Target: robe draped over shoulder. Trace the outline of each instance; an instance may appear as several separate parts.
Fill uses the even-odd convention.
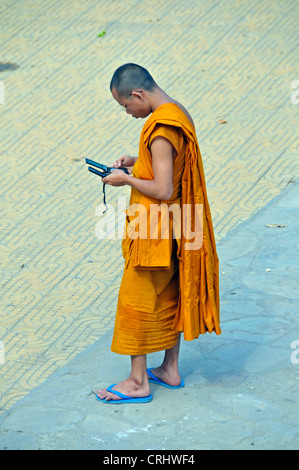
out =
[[[122,249],[125,260],[125,270],[119,296],[118,309],[116,318],[113,351],[125,354],[144,354],[163,349],[176,342],[178,332],[183,331],[185,340],[192,340],[207,332],[221,334],[219,312],[219,262],[217,254],[212,221],[208,200],[202,159],[194,127],[181,109],[175,103],[166,103],[157,108],[146,121],[140,137],[139,150],[139,157],[133,169],[132,177],[148,180],[154,179],[150,146],[154,136],[163,136],[171,142],[175,150],[173,177],[174,192],[170,200],[162,201],[145,195],[133,187],[131,191],[130,203],[127,213]],[[147,345],[145,349],[139,345],[147,343],[145,338],[138,340],[139,346],[133,350],[144,352],[119,352],[132,350],[127,347],[116,347],[117,330],[120,324],[125,328],[126,308],[130,313],[130,322],[139,321],[133,311],[138,311],[138,305],[128,305],[134,303],[134,295],[127,301],[125,291],[135,289],[132,285],[132,272],[145,273],[148,271],[151,276],[154,271],[161,271],[159,282],[163,285],[162,278],[171,279],[164,287],[168,293],[161,303],[157,297],[151,299],[154,318],[157,304],[161,310],[165,304],[168,312],[167,323],[171,339],[156,345],[154,349]],[[151,213],[153,206],[166,209],[169,221],[167,238],[162,229],[162,211],[153,235]],[[190,208],[189,217],[193,235],[193,243],[190,237],[185,237],[184,225],[186,220],[185,208]],[[196,223],[196,207],[200,207],[200,225]],[[180,219],[173,213],[171,209],[180,207]],[[165,321],[157,318],[158,324],[157,331],[162,331],[164,327],[159,322]],[[127,268],[130,268],[130,281],[125,280]],[[167,297],[171,299],[171,308],[168,310]],[[138,326],[138,337],[143,334]],[[195,243],[196,238],[200,239],[200,243]],[[126,341],[127,346],[130,341],[129,336]],[[127,331],[131,328],[128,322]],[[150,333],[151,341],[155,342]],[[172,289],[177,289],[176,295]]]

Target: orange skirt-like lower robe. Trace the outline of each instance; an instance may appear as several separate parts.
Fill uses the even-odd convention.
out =
[[[147,268],[134,268],[130,262],[124,271],[120,288],[111,350],[117,354],[140,355],[171,348],[177,343],[179,332],[172,327],[178,307],[179,291],[179,270],[175,249],[171,267],[163,270],[155,270]]]

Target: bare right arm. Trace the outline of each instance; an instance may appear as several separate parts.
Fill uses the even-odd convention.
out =
[[[163,137],[156,137],[151,144],[152,166],[153,167],[154,179],[150,180],[135,178],[115,168],[108,177],[103,178],[103,182],[115,186],[119,186],[128,185],[138,190],[146,195],[157,199],[168,200],[171,198],[173,191],[173,146],[168,140]],[[122,163],[126,162],[123,158]]]

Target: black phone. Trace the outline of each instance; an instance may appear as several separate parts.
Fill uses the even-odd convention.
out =
[[[87,158],[85,160],[88,165],[92,165],[88,167],[89,171],[102,177],[102,178],[108,176],[113,170],[118,169],[123,171],[128,174],[129,174],[127,168],[123,167],[113,168],[115,167],[109,167],[100,163],[94,161]],[[95,167],[97,168],[92,168]]]

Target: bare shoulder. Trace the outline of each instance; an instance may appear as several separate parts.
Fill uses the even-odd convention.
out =
[[[180,103],[174,100],[174,102],[184,113],[195,129],[195,125],[193,120],[190,114],[186,108]]]

